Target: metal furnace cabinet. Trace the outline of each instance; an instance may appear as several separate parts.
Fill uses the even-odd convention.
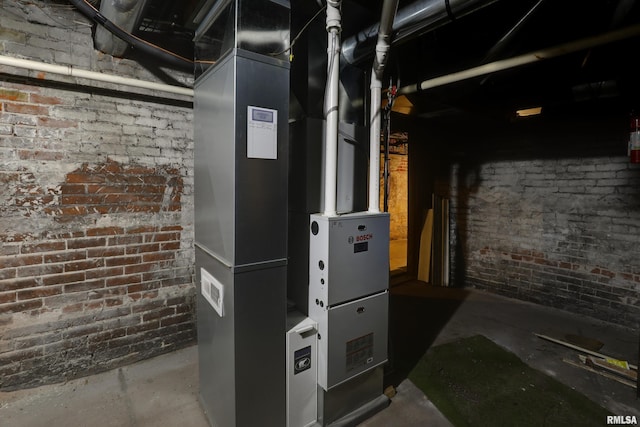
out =
[[[238,426],[283,426],[286,422],[286,386],[285,357],[286,341],[287,173],[288,108],[289,67],[287,62],[241,49],[234,48],[201,75],[195,84],[195,162],[195,233],[200,399],[211,423],[217,427]]]

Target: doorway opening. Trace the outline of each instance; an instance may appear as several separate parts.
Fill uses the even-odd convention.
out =
[[[389,263],[391,275],[407,273],[408,202],[408,170],[409,164],[408,139],[408,133],[399,131],[390,133],[387,162],[387,180],[384,179],[385,167],[385,162],[381,162],[381,174],[382,178],[381,187],[381,210],[386,211],[390,214],[390,236]]]

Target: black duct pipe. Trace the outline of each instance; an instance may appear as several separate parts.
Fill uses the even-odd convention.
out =
[[[392,28],[393,43],[397,44],[419,36],[464,15],[471,13],[499,0],[418,0],[405,6],[397,11]],[[344,40],[342,46],[342,54],[345,61],[351,64],[357,64],[369,57],[373,51],[370,46],[376,38],[380,22],[366,28],[354,35]]]
[[[159,59],[168,64],[183,68],[193,69],[194,61],[176,54],[143,40],[124,30],[109,20],[90,4],[85,0],[69,0],[82,14],[103,27],[119,38],[130,44],[133,48]]]

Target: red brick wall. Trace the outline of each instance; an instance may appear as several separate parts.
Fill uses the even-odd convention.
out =
[[[168,99],[150,92],[138,94],[115,87],[95,87],[88,83],[0,67],[0,278],[0,389],[15,389],[60,381],[116,367],[194,343],[193,228],[192,107],[182,99]],[[68,43],[51,44],[64,50],[74,43],[71,59],[80,63],[85,54],[97,68],[108,61],[114,74],[149,79],[149,75],[133,61],[111,59],[92,50],[91,33],[83,27],[53,33],[52,26],[19,19],[20,11],[0,12],[0,27],[7,28],[18,42],[3,41],[5,50],[23,56],[26,51],[46,58],[50,50],[27,45],[38,34],[54,34],[58,37],[69,37]],[[55,12],[71,14],[74,20],[83,19],[69,10]],[[44,2],[35,2],[35,7],[46,7]],[[16,6],[4,3],[0,9]]]
[[[390,154],[389,159],[389,193],[388,208],[390,215],[390,240],[396,240],[407,239],[408,209],[408,155]],[[384,196],[384,179],[380,180],[380,209],[383,210]],[[383,176],[384,166],[384,162],[381,160],[381,176]]]

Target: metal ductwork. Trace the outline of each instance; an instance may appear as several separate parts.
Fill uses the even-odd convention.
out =
[[[139,19],[140,15],[148,0],[103,0],[100,4],[100,11],[103,16],[126,32],[131,33]],[[102,26],[97,26],[94,37],[95,47],[99,50],[112,56],[121,57],[125,54],[129,44]]]
[[[107,18],[102,12],[98,10],[90,3],[86,0],[69,0],[82,14],[99,25],[98,29],[105,29],[118,38],[123,40],[126,44],[130,44],[141,52],[143,52],[161,60],[178,67],[193,67],[194,62],[192,60],[173,53],[141,39],[135,36]],[[113,52],[104,50],[97,46],[96,40],[96,48],[101,50],[106,53],[116,56],[121,56]],[[144,1],[139,2],[144,4]]]
[[[497,1],[498,0],[424,0],[415,2],[397,11],[392,27],[393,35],[392,39],[394,44],[410,40],[436,28]],[[373,47],[381,24],[377,23],[344,40],[342,47],[342,54],[344,59],[351,64],[355,64],[370,56],[374,51]]]

